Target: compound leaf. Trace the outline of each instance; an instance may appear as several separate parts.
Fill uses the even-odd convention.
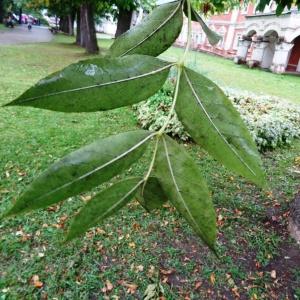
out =
[[[140,187],[137,197],[140,204],[149,212],[155,209],[157,209],[161,208],[163,204],[167,201],[167,197],[162,188],[157,178],[155,177],[149,177],[146,183]]]
[[[18,98],[7,105],[13,105],[30,106],[57,111],[68,112],[89,112],[103,110],[107,110],[129,105],[145,100],[159,90],[164,83],[168,75],[171,65],[151,56],[136,55],[120,58],[98,58],[81,61],[71,65],[41,80]]]
[[[196,72],[184,67],[181,77],[179,93],[176,105],[176,111],[179,118],[186,128],[191,137],[204,148],[213,156],[227,167],[248,179],[261,186],[265,186],[265,177],[261,165],[261,161],[255,144],[240,116],[230,101],[219,87],[210,80]]]
[[[181,31],[183,22],[182,9],[182,4],[180,0],[173,2],[161,5],[155,8],[151,14],[141,23],[117,38],[111,47],[108,55],[115,57],[136,54],[144,54],[153,56],[157,56],[169,48],[175,41]]]
[[[192,6],[191,8],[191,17],[192,21],[198,22],[201,26],[207,37],[210,44],[212,45],[216,45],[222,38],[222,37],[208,27],[207,25],[201,17]],[[184,7],[184,11],[186,16],[188,17],[188,8],[187,3],[185,0]]]
[[[12,208],[7,212],[5,216],[16,214],[39,208],[43,208],[88,190],[105,182],[128,168],[142,156],[151,137],[151,132],[142,130],[128,132],[101,139],[70,154],[54,164],[34,181],[20,197]]]
[[[211,198],[206,184],[198,167],[182,146],[179,145],[165,134],[159,142],[155,166],[155,174],[158,178],[161,185],[171,203],[175,206],[178,211],[186,220],[189,224],[205,243],[212,249],[214,249],[216,234],[216,217]]]
[[[86,232],[89,228],[93,227],[100,223],[106,218],[110,216],[127,204],[134,196],[138,188],[142,185],[143,181],[141,178],[131,178],[115,183],[110,187],[104,190],[91,199],[81,210],[75,217],[72,223],[69,231],[67,235],[66,240],[68,241],[81,235]]]

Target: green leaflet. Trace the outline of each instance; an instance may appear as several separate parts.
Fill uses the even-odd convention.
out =
[[[141,157],[144,152],[149,141],[152,136],[151,132],[140,130],[120,134],[99,140],[76,151],[66,156],[62,159],[54,164],[37,178],[26,190],[20,197],[12,208],[7,212],[5,216],[16,214],[39,208],[43,208],[88,190],[105,182],[128,168]]]
[[[261,161],[256,146],[251,137],[239,114],[235,109],[228,98],[224,94],[220,88],[210,80],[196,72],[184,67],[181,77],[179,92],[176,107],[176,111],[179,118],[193,139],[209,152],[213,156],[227,167],[250,180],[260,186],[265,186],[265,177],[261,165]]]
[[[67,235],[66,240],[68,241],[81,235],[87,231],[90,228],[100,223],[105,219],[120,209],[128,203],[134,196],[138,188],[143,184],[143,180],[140,178],[131,178],[116,183],[110,187],[104,190],[98,194],[87,203],[75,217],[72,223],[69,231]]]
[[[207,37],[210,44],[214,46],[215,45],[223,38],[217,34],[217,33],[210,29],[204,21],[200,16],[195,10],[192,6],[191,8],[191,17],[192,21],[198,22],[201,26]],[[184,3],[184,12],[187,17],[188,17],[188,8],[186,0]]]
[[[193,160],[187,153],[184,148],[167,136],[164,135],[160,138],[155,166],[155,174],[158,178],[160,183],[168,198],[173,204],[179,212],[187,221],[194,230],[209,247],[214,249],[216,234],[216,217],[211,198],[206,184],[198,167]]]
[[[169,70],[172,65],[150,56],[138,55],[134,55],[121,58],[96,58],[78,62],[41,80],[34,86],[28,90],[18,98],[7,105],[15,105],[30,106],[57,111],[68,112],[89,112],[103,110],[107,110],[129,105],[145,100],[161,88],[168,76]]]
[[[164,192],[157,178],[155,177],[149,177],[146,183],[146,184],[141,186],[137,195],[138,200],[141,205],[149,212],[153,211],[152,210],[161,208],[163,204],[167,201],[167,197]]]
[[[134,54],[144,54],[153,56],[157,56],[169,48],[173,44],[180,33],[183,24],[182,7],[181,0],[161,5],[155,8],[151,14],[140,24],[125,33],[117,38],[111,47],[108,55],[115,57]]]

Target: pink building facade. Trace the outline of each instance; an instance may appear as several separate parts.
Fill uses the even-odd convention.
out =
[[[265,69],[269,69],[273,72],[278,73],[290,72],[300,74],[300,12],[296,9],[290,11],[286,11],[279,17],[275,16],[276,5],[272,3],[261,13],[256,13],[254,4],[249,4],[221,15],[216,15],[211,17],[206,21],[210,28],[222,36],[222,40],[215,46],[210,45],[201,27],[198,23],[193,22],[192,27],[192,49],[201,51],[233,59],[237,64],[246,64],[250,67],[259,67]],[[177,40],[176,44],[183,47],[186,41],[187,31],[187,21],[185,21],[182,32]]]

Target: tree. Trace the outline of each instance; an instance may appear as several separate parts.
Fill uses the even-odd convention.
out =
[[[283,12],[285,8],[292,9],[290,8],[294,5],[298,7],[299,10],[300,8],[300,0],[275,0],[275,1],[277,5],[276,13],[277,15],[281,15]],[[268,5],[270,4],[271,0],[260,0],[258,5],[257,8],[259,11],[263,11],[267,4]]]
[[[84,1],[80,6],[80,45],[84,47],[87,51],[87,52],[91,54],[94,53],[98,53],[99,50],[97,42],[95,26],[94,17],[94,9],[95,7],[93,2],[89,1]]]
[[[246,127],[230,101],[217,85],[202,75],[188,68],[185,64],[191,40],[191,22],[194,18],[204,27],[204,21],[191,6],[190,0],[179,0],[157,7],[145,21],[115,40],[106,57],[91,59],[74,64],[47,77],[31,88],[9,105],[29,106],[63,112],[91,112],[112,109],[134,104],[148,98],[159,90],[167,78],[171,69],[175,69],[177,74],[172,107],[166,122],[158,132],[139,130],[122,133],[99,140],[74,152],[57,162],[42,174],[30,185],[6,214],[6,217],[51,205],[78,194],[109,181],[127,169],[142,156],[147,148],[152,146],[152,157],[144,175],[113,182],[109,188],[104,189],[90,200],[74,218],[66,239],[70,240],[80,235],[120,209],[136,196],[145,209],[159,208],[168,199],[190,225],[196,233],[211,249],[215,250],[216,228],[215,212],[207,185],[198,166],[183,147],[164,133],[175,111],[192,138],[218,160],[231,170],[262,187],[266,185],[265,177],[256,147]],[[156,57],[172,45],[180,33],[183,22],[183,9],[188,17],[188,41],[183,55],[176,63],[164,61]],[[218,42],[217,36],[206,27],[206,32],[213,44]]]
[[[3,0],[0,0],[0,23],[1,23],[4,17],[5,12],[4,11],[4,5]]]
[[[96,34],[94,19],[96,10],[99,6],[97,0],[68,0],[64,1],[60,0],[48,0],[46,3],[40,0],[30,0],[30,4],[34,7],[39,8],[47,8],[50,13],[59,16],[60,20],[60,29],[65,33],[70,35],[74,35],[74,24],[75,18],[77,22],[76,43],[81,46],[85,48],[87,52],[91,54],[98,53],[99,50],[97,41]]]

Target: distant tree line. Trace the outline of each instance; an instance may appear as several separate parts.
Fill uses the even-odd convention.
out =
[[[155,4],[156,0],[105,0],[101,1],[97,0],[0,0],[0,23],[8,10],[15,10],[20,17],[19,20],[21,24],[21,17],[24,6],[35,10],[47,9],[50,14],[55,15],[59,17],[59,26],[60,30],[69,35],[76,35],[76,44],[85,48],[88,53],[97,53],[99,50],[96,36],[95,23],[96,18],[112,15],[117,21],[117,27],[116,36],[118,36],[130,28],[133,12],[140,7],[146,10],[150,10]],[[193,0],[195,7],[204,14],[218,13],[240,5],[247,2],[239,0],[215,0],[211,1],[205,0]],[[278,5],[277,14],[281,14],[286,7],[291,8],[292,5],[297,5],[300,9],[300,0],[275,0]],[[259,0],[258,9],[262,10],[269,4],[271,0]],[[76,34],[74,31],[74,27],[75,19],[77,24]]]

